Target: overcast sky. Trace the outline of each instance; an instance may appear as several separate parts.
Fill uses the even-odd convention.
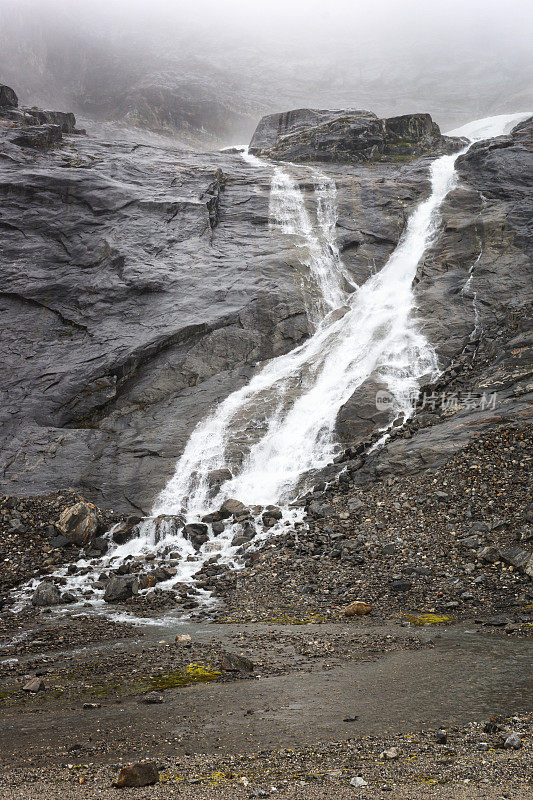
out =
[[[439,44],[444,40],[494,41],[511,46],[531,44],[533,5],[532,0],[381,0],[372,2],[368,0],[0,0],[0,6],[30,10],[32,14],[42,18],[67,15],[81,26],[89,26],[104,33],[134,32],[140,34],[178,35],[185,29],[191,28],[229,38],[245,34],[255,40],[276,42],[274,37],[295,38],[308,45],[310,51],[335,39],[359,41],[380,39],[386,42],[398,44],[403,38],[410,42],[428,38]]]
[[[364,107],[385,115],[428,109],[444,125],[457,125],[481,114],[528,109],[533,99],[531,45],[533,38],[533,0],[0,0],[0,81],[8,79],[18,87],[26,102],[75,103],[90,93],[97,106],[113,81],[115,94],[125,96],[133,84],[145,80],[157,85],[156,71],[166,74],[163,83],[192,81],[203,85],[202,96],[212,95],[254,116],[270,111],[311,104],[326,107]]]

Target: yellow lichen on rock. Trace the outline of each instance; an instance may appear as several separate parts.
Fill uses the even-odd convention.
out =
[[[422,614],[404,614],[403,619],[410,622],[415,625],[442,624],[451,623],[455,622],[455,618],[451,616],[432,613],[424,613]]]

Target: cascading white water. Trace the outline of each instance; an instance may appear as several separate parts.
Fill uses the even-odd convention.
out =
[[[390,390],[395,411],[409,413],[420,376],[438,371],[435,353],[416,324],[413,312],[412,282],[419,263],[437,227],[439,206],[456,183],[455,162],[460,153],[436,159],[431,166],[431,195],[412,213],[401,241],[381,271],[367,280],[357,291],[347,293],[345,271],[335,244],[334,184],[326,177],[315,173],[318,223],[314,230],[301,193],[286,169],[274,167],[270,208],[273,223],[287,234],[300,236],[300,246],[306,251],[301,260],[310,271],[319,293],[319,314],[314,319],[317,326],[314,335],[300,347],[267,363],[246,386],[229,396],[192,434],[174,475],[154,505],[153,515],[185,512],[187,518],[197,518],[211,510],[206,476],[213,470],[228,466],[235,477],[223,484],[216,503],[232,496],[249,505],[279,504],[290,500],[302,474],[329,464],[335,453],[334,426],[338,410],[372,373],[377,373]],[[484,119],[451,132],[472,141],[498,135],[529,115],[525,114]],[[232,441],[245,441],[243,434],[258,412],[267,411],[268,423],[258,439],[253,439],[242,463],[232,463]]]
[[[288,173],[279,167],[275,167],[272,179],[269,208],[270,227],[297,238],[297,246],[301,249],[300,262],[304,269],[303,279],[312,283],[308,313],[311,323],[316,326],[328,312],[343,305],[345,293],[342,287],[344,272],[335,242],[336,206],[335,200],[336,192],[335,184],[322,175],[313,175],[316,183],[315,192],[317,199],[317,224],[314,229],[310,216],[306,209],[303,196],[298,186]]]
[[[377,375],[390,391],[393,413],[410,413],[421,375],[439,373],[435,353],[416,323],[412,283],[419,264],[438,227],[440,205],[456,183],[455,161],[461,153],[437,158],[430,166],[431,192],[410,217],[403,237],[383,268],[357,289],[347,274],[335,242],[336,206],[336,185],[327,177],[315,171],[316,226],[306,208],[303,196],[291,174],[295,166],[274,167],[270,200],[271,225],[293,239],[314,289],[309,307],[314,333],[303,345],[266,363],[245,386],[229,395],[192,433],[172,477],[156,501],[150,518],[144,521],[138,538],[109,552],[103,562],[108,564],[147,550],[177,548],[184,559],[177,578],[189,580],[216,549],[231,565],[235,555],[232,526],[202,546],[197,554],[188,540],[169,526],[162,540],[156,541],[155,516],[184,514],[188,521],[196,521],[231,496],[250,506],[281,505],[289,503],[300,489],[302,475],[330,464],[336,453],[334,428],[339,409],[370,375]],[[474,141],[502,134],[531,114],[485,118],[450,133]],[[222,484],[214,502],[211,498],[208,478],[210,471],[227,467],[234,477]],[[242,155],[250,165],[265,165],[245,151]]]

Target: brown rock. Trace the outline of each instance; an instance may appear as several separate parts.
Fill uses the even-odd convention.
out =
[[[96,507],[92,504],[83,502],[79,502],[74,505],[64,509],[59,518],[57,527],[66,538],[78,545],[85,546],[92,538],[96,534],[98,526],[98,520]]]
[[[349,617],[354,616],[363,616],[370,613],[372,609],[372,605],[363,601],[357,600],[348,605],[344,610],[344,615]]]
[[[143,761],[128,765],[122,768],[120,772],[117,781],[112,785],[116,788],[126,788],[141,787],[157,783],[159,777],[159,773],[156,764],[152,761]]]

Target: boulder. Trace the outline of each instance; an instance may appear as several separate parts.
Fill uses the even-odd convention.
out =
[[[253,672],[254,668],[253,662],[245,657],[240,655],[228,652],[222,652],[220,660],[220,668],[222,672],[244,673],[249,672],[247,673]]]
[[[61,603],[60,593],[57,587],[51,582],[45,581],[38,585],[32,597],[31,601],[34,606],[39,607],[58,605]]]
[[[165,515],[160,515],[154,520],[155,532],[155,541],[156,543],[168,537],[177,535],[184,525],[184,519],[181,515],[177,515],[163,514]]]
[[[262,515],[262,519],[264,526],[268,528],[274,526],[278,521],[282,519],[282,514],[281,510],[277,507],[273,506],[268,506],[265,510]]]
[[[503,743],[503,748],[517,750],[521,748],[523,743],[521,738],[519,734],[515,732],[512,732],[505,736]]]
[[[62,133],[68,134],[73,133],[76,127],[76,122],[75,115],[70,112],[66,112],[39,110],[34,110],[32,109],[30,113],[41,124],[52,124],[60,127]]]
[[[309,505],[307,509],[307,515],[315,519],[322,518],[330,517],[334,513],[334,509],[332,505],[327,503],[322,503],[314,499]]]
[[[39,677],[34,677],[29,680],[23,687],[23,691],[32,693],[36,693],[45,689],[43,680]]]
[[[500,548],[499,553],[500,557],[504,562],[513,566],[517,569],[525,573],[529,578],[533,578],[533,552],[530,551],[518,546],[509,545],[509,546]]]
[[[147,786],[157,783],[159,779],[159,772],[155,762],[146,760],[141,762],[134,763],[121,768],[117,781],[112,785],[116,788],[130,788]]]
[[[339,410],[336,422],[336,433],[344,444],[359,443],[379,427],[384,427],[391,421],[392,397],[384,383],[373,378],[367,380],[359,387]]]
[[[411,590],[413,586],[412,582],[406,579],[399,578],[391,580],[389,585],[391,590],[397,592],[402,592]]]
[[[229,498],[222,505],[220,509],[221,519],[228,518],[232,516],[238,516],[246,514],[249,510],[243,503],[235,499]]]
[[[250,143],[249,153],[292,162],[320,161],[333,162],[406,161],[422,155],[449,153],[459,150],[463,143],[460,139],[442,136],[438,127],[429,114],[411,114],[385,119],[381,119],[371,112],[360,110],[343,110],[339,111],[306,109],[299,109],[288,112],[273,114],[262,118],[258,125]]]
[[[13,89],[5,85],[0,85],[0,109],[16,108],[18,105],[18,97]]]
[[[124,520],[120,522],[113,528],[111,536],[115,543],[121,545],[134,538],[136,526],[142,521],[142,517],[135,515],[130,515]]]
[[[96,507],[92,504],[84,502],[79,502],[65,509],[64,509],[59,518],[57,525],[58,530],[70,541],[80,546],[86,546],[96,534],[99,523]]]
[[[109,603],[116,602],[121,602],[126,600],[133,596],[134,592],[134,585],[136,578],[131,575],[118,575],[111,577],[106,587],[104,595],[104,600]]]
[[[396,747],[391,747],[381,752],[379,756],[381,760],[395,760],[399,758],[399,749]]]
[[[372,607],[370,604],[363,601],[358,600],[349,604],[344,610],[344,615],[349,617],[356,616],[363,616],[370,613],[372,611]]]
[[[103,537],[99,536],[92,540],[91,545],[92,549],[100,553],[101,554],[105,554],[109,548],[109,541]]]
[[[148,574],[144,574],[139,576],[136,582],[137,591],[141,590],[141,591],[149,588],[153,588],[157,582],[156,574],[150,573]]]
[[[218,491],[221,485],[232,478],[232,473],[227,469],[219,469],[213,470],[207,475],[207,484],[208,482],[210,496],[214,497]]]
[[[200,523],[189,523],[183,527],[183,534],[185,538],[189,540],[195,549],[197,549],[208,540],[208,528],[206,524]]]

